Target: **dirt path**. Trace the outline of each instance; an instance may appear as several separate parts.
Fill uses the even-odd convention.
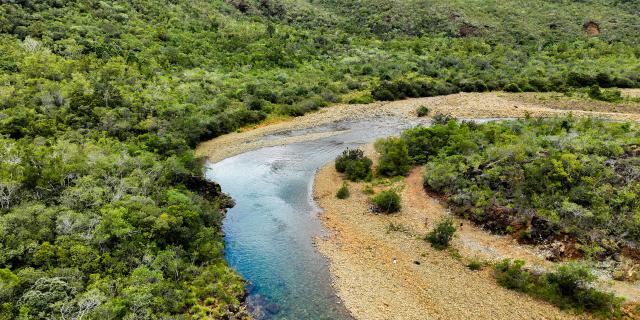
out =
[[[403,192],[403,210],[397,215],[373,215],[367,211],[367,196],[362,193],[360,184],[351,184],[351,198],[342,202],[333,195],[343,181],[330,164],[319,171],[316,178],[314,193],[316,200],[324,210],[321,219],[331,233],[330,237],[318,241],[318,248],[330,259],[330,269],[334,279],[334,286],[347,307],[357,319],[570,319],[576,316],[522,294],[499,287],[487,269],[483,271],[470,271],[463,263],[446,251],[433,250],[422,238],[426,230],[423,220],[426,214],[431,221],[444,212],[441,206],[425,197],[415,198],[419,196],[410,185],[415,183],[417,172],[412,173]],[[387,230],[392,223],[402,230],[396,231]],[[471,228],[465,228],[474,237],[476,232]],[[478,236],[477,242],[483,241],[483,236]]]
[[[476,227],[461,219],[454,219],[456,226],[463,224],[462,229],[458,228],[458,236],[453,242],[456,248],[461,251],[462,255],[468,257],[475,257],[484,261],[499,261],[507,258],[524,260],[529,265],[535,265],[548,268],[552,264],[544,258],[544,253],[531,246],[524,246],[517,243],[512,237],[492,235]],[[422,178],[423,167],[413,169],[405,181],[405,187],[402,194],[407,214],[402,220],[410,226],[412,231],[417,235],[424,235],[445,215],[447,215],[447,210],[435,199],[427,195],[423,187]],[[427,218],[428,226],[420,222]]]

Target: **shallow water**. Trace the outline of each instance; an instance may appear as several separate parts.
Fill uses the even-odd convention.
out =
[[[207,177],[219,183],[224,191],[234,198],[236,206],[228,211],[224,224],[227,262],[250,282],[247,306],[257,319],[350,319],[349,315],[336,296],[332,287],[326,259],[313,246],[313,238],[324,234],[321,224],[317,217],[319,210],[312,201],[313,178],[317,169],[331,161],[347,147],[354,147],[371,142],[377,138],[392,135],[418,123],[396,118],[379,118],[357,121],[343,121],[303,131],[298,131],[281,134],[282,137],[319,132],[340,130],[339,134],[330,137],[281,146],[264,148],[238,155],[207,166]],[[277,138],[269,135],[268,139]]]

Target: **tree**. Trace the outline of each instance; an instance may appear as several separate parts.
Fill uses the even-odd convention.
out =
[[[377,140],[375,146],[376,151],[381,155],[378,163],[377,172],[379,175],[388,177],[395,176],[403,176],[407,174],[411,168],[411,161],[409,155],[407,146],[405,141],[399,138],[393,137]]]

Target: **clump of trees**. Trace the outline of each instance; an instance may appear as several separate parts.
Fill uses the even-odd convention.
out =
[[[457,214],[481,224],[497,233],[519,234],[522,242],[542,242],[564,234],[587,246],[596,245],[604,248],[603,257],[619,251],[625,241],[640,241],[640,226],[634,217],[639,207],[634,194],[638,193],[640,166],[637,155],[639,127],[635,124],[602,121],[593,119],[576,119],[570,116],[551,119],[525,119],[478,124],[447,119],[429,127],[418,127],[404,131],[399,138],[384,139],[377,142],[376,147],[380,153],[380,164],[376,172],[382,176],[393,176],[406,174],[413,164],[426,164],[424,179],[425,187],[445,195]]]
[[[457,213],[499,233],[519,231],[526,241],[543,241],[562,234],[572,235],[587,246],[594,240],[610,254],[620,249],[616,245],[607,245],[606,239],[638,241],[640,236],[640,226],[633,220],[639,205],[633,196],[640,187],[636,178],[640,165],[636,155],[638,128],[636,124],[564,117],[552,119],[526,119],[480,124],[451,122],[426,128],[414,128],[403,133],[402,137],[407,143],[410,156],[415,163],[426,163],[424,182],[426,188],[445,194]]]
[[[561,308],[572,308],[579,311],[587,311],[609,318],[621,316],[621,305],[622,299],[616,297],[611,293],[601,291],[592,286],[595,278],[586,267],[576,264],[560,265],[555,271],[547,273],[534,273],[524,268],[524,262],[520,260],[513,261],[505,260],[494,266],[494,275],[498,283],[505,288],[520,291],[550,302]]]

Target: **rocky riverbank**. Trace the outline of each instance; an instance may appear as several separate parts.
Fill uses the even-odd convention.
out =
[[[434,199],[429,198],[424,194],[416,196],[416,182],[420,179],[419,170],[414,170],[404,183],[402,194],[403,208],[400,213],[389,215],[376,215],[368,211],[368,196],[362,192],[363,184],[350,183],[351,197],[346,200],[336,200],[335,192],[343,182],[331,164],[319,170],[315,181],[314,198],[323,209],[321,219],[331,235],[317,241],[318,248],[329,259],[334,288],[356,319],[570,319],[579,317],[525,295],[498,286],[487,268],[481,271],[472,271],[467,268],[463,256],[472,256],[484,259],[498,258],[510,255],[520,258],[539,259],[533,250],[514,250],[509,239],[491,236],[470,226],[465,226],[466,234],[456,240],[454,246],[459,252],[439,251],[432,248],[422,239],[429,226],[425,221],[436,221],[446,210]]]

